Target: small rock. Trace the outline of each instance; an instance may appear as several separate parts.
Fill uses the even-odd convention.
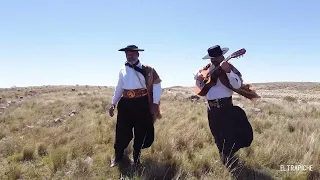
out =
[[[72,110],[70,114],[69,115],[69,116],[73,116],[76,115],[77,112],[74,110]]]
[[[18,98],[23,99],[23,97],[21,96]]]
[[[254,108],[253,111],[256,112],[261,112],[261,109],[257,108]]]
[[[76,89],[74,88],[72,88],[71,91],[76,91]]]
[[[6,107],[0,107],[0,112],[1,114],[5,111]]]
[[[90,166],[91,166],[93,162],[93,159],[90,157],[86,157],[88,158],[84,161]]]
[[[61,118],[57,118],[53,120],[55,121],[53,122],[57,123],[61,123],[62,122]]]

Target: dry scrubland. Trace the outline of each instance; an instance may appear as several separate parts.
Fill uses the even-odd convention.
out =
[[[48,87],[37,87],[0,89],[0,179],[118,179],[122,176],[139,179],[227,179],[231,176],[221,164],[218,158],[218,153],[208,126],[206,114],[206,108],[202,98],[193,97],[193,88],[174,87],[165,89],[162,99],[162,108],[163,118],[156,122],[156,140],[151,148],[143,151],[142,158],[143,163],[142,167],[134,171],[128,167],[114,168],[109,168],[110,161],[113,156],[113,147],[116,118],[107,116],[106,111],[110,105],[113,89],[106,87],[88,87],[82,86],[68,87],[64,86]],[[235,103],[244,108],[254,129],[254,140],[251,147],[241,150],[238,154],[245,164],[241,176],[250,179],[267,179],[268,175],[275,179],[320,179],[320,107],[320,84],[306,83],[274,83],[270,84],[256,84],[257,91],[264,97],[255,105],[240,97],[235,97]],[[313,165],[313,172],[280,172],[280,164],[296,164]],[[131,144],[128,150],[130,158],[132,153]]]

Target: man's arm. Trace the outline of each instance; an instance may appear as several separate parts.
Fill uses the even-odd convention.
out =
[[[159,104],[162,93],[162,89],[161,84],[162,81],[156,70],[153,67],[152,69],[152,73],[153,81],[152,79],[153,92],[152,90],[153,96],[153,103],[155,104]]]
[[[118,79],[118,82],[115,89],[114,94],[112,101],[112,105],[115,106],[117,104],[121,97],[123,92],[123,86],[122,75],[121,71],[120,71]]]
[[[161,83],[156,83],[158,84],[153,84],[153,103],[155,104],[159,104],[160,98],[162,94],[162,92]]]
[[[241,87],[242,83],[240,77],[235,73],[231,70],[230,73],[226,73],[226,74],[228,78],[230,83],[234,89],[239,89]]]

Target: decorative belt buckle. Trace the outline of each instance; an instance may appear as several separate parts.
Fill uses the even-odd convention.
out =
[[[215,107],[220,108],[220,106],[219,101],[215,100],[209,102],[210,106],[211,106]]]
[[[219,101],[216,101],[216,107],[219,108],[221,107]]]
[[[127,96],[131,98],[135,97],[135,95],[136,95],[134,91],[128,91],[127,94]]]

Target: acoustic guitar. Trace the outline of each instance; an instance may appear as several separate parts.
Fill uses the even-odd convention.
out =
[[[211,76],[215,71],[219,70],[220,66],[220,63],[219,65],[212,69],[210,69],[210,66],[207,70],[203,70],[199,73],[204,77],[200,82],[200,80],[196,80],[195,87],[195,93],[200,96],[205,96],[208,92],[209,90],[212,86]],[[233,53],[223,60],[224,61],[226,62],[233,58],[238,58],[246,53],[246,50],[243,48]]]

